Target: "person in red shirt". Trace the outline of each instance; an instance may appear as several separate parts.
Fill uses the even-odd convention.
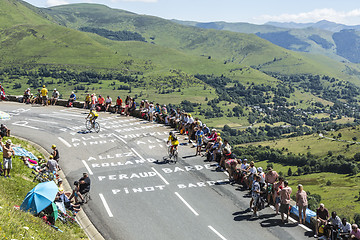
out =
[[[101,110],[105,109],[105,98],[100,95],[99,94],[98,101],[98,105],[96,106],[99,106]]]
[[[119,97],[121,96],[118,96],[116,102],[116,107],[115,105],[116,109],[116,112],[121,114],[122,110],[122,106],[123,100]]]

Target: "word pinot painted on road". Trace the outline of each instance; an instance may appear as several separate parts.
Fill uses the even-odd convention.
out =
[[[164,185],[160,185],[156,186],[138,187],[133,188],[129,187],[125,187],[120,189],[112,189],[112,194],[116,195],[120,193],[128,194],[133,193],[139,193],[152,192],[160,190],[164,190],[166,186]],[[182,189],[199,188],[205,187],[218,186],[226,184],[230,183],[229,182],[226,178],[225,180],[217,180],[213,181],[209,180],[209,181],[200,182],[184,184],[177,184],[178,189]]]

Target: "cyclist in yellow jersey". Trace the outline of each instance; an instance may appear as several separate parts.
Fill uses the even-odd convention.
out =
[[[87,117],[85,118],[88,119],[89,119],[92,124],[93,129],[94,128],[95,122],[99,115],[98,114],[96,111],[91,109]]]
[[[179,144],[179,142],[177,138],[173,132],[171,130],[169,133],[169,137],[167,143],[167,145],[170,141],[171,143],[171,153],[173,156],[175,149],[176,151]]]

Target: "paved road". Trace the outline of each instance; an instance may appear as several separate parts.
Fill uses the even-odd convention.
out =
[[[226,181],[227,177],[224,173],[215,171],[213,166],[205,162],[203,158],[193,156],[195,149],[185,145],[179,147],[179,154],[181,158],[176,165],[159,163],[166,152],[166,139],[170,130],[162,125],[150,123],[134,118],[105,113],[100,113],[99,121],[102,129],[99,133],[86,133],[84,125],[87,110],[49,106],[45,107],[32,106],[16,103],[0,102],[0,110],[11,114],[11,120],[7,122],[13,134],[32,140],[50,151],[52,144],[56,144],[60,152],[60,163],[70,183],[79,178],[83,172],[89,172],[92,181],[91,192],[92,200],[83,208],[105,239],[124,239],[129,240],[154,239],[158,240],[163,239],[207,239],[307,239],[311,233],[292,223],[280,227],[280,216],[275,216],[270,208],[264,209],[258,219],[250,219],[251,213],[246,211],[250,199],[235,186],[229,185]]]

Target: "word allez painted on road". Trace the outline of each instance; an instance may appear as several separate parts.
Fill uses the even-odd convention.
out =
[[[119,189],[112,189],[112,193],[115,195],[122,193],[126,194],[135,193],[139,193],[152,192],[160,190],[164,190],[166,186],[164,185],[155,185],[157,186],[137,187],[134,188],[126,187]],[[221,180],[211,181],[212,180],[201,182],[192,183],[184,184],[177,184],[178,189],[186,189],[199,188],[206,187],[223,185],[229,183],[229,182],[226,178],[225,180]]]

